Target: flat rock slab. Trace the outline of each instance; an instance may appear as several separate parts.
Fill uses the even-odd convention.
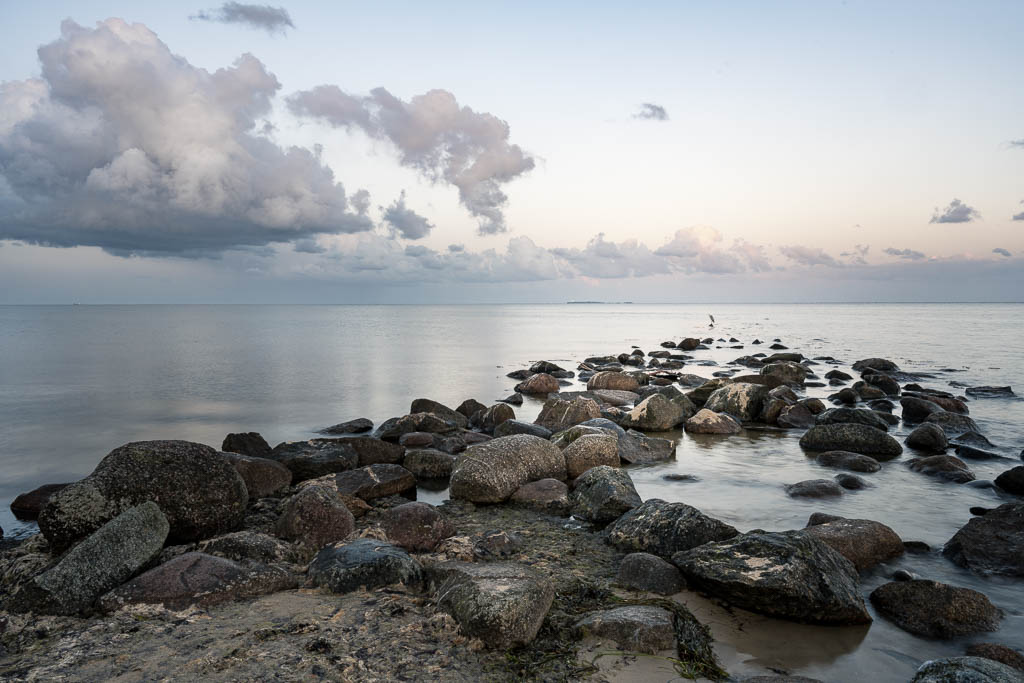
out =
[[[454,616],[465,635],[481,639],[489,648],[506,649],[527,644],[535,638],[554,598],[554,588],[550,579],[536,570],[519,564],[504,562],[478,563],[446,562],[435,565],[429,569],[430,584],[440,606]]]
[[[673,614],[667,610],[656,606],[625,606],[591,613],[576,623],[576,630],[584,637],[590,636],[610,640],[623,650],[653,654],[659,651],[673,648],[676,642]]]
[[[719,541],[735,537],[739,532],[730,525],[705,515],[695,508],[681,503],[671,503],[658,499],[649,499],[639,506],[622,515],[608,529],[608,543],[625,552],[647,552],[665,558],[671,557],[676,552],[689,549],[711,541]]]
[[[671,559],[692,586],[749,611],[798,622],[825,625],[846,625],[871,623],[871,618],[861,597],[858,574],[853,564],[822,541],[799,531],[774,533],[751,532],[728,540],[708,544],[674,554]]]
[[[967,588],[957,587],[930,580],[911,580],[884,584],[873,591],[870,597],[872,603],[881,614],[904,630],[919,636],[943,639],[997,630],[1002,615],[1001,611],[993,605],[984,594]]]
[[[419,586],[423,581],[423,571],[419,564],[404,550],[391,544],[371,539],[358,539],[349,543],[336,543],[322,548],[311,563],[308,572],[309,582],[313,585],[326,588],[335,593],[346,593],[362,588],[370,590],[384,586],[398,584],[409,586]]]

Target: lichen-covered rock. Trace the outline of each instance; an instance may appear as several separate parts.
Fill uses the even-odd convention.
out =
[[[621,650],[654,654],[659,651],[673,648],[676,642],[673,613],[660,607],[645,605],[632,605],[589,613],[575,625],[576,630],[582,637],[595,637],[612,641]]]
[[[419,398],[412,401],[409,412],[410,414],[427,413],[434,415],[448,422],[454,423],[459,429],[465,429],[468,425],[468,416],[441,403],[430,399],[423,398]]]
[[[434,449],[420,449],[407,451],[402,465],[418,479],[440,479],[450,477],[455,464],[456,456]]]
[[[561,431],[588,420],[601,417],[601,410],[596,401],[586,398],[576,397],[568,401],[557,398],[547,399],[534,423],[554,432]]]
[[[429,578],[432,592],[437,598],[439,606],[453,616],[466,636],[478,638],[488,647],[501,650],[524,645],[534,640],[553,601],[555,592],[551,580],[536,570],[519,564],[504,562],[472,563],[459,562],[445,562],[429,567]]]
[[[495,439],[470,447],[458,460],[451,476],[450,495],[453,499],[461,499],[479,503],[496,503],[505,501],[523,484],[545,478],[566,479],[565,459],[560,450],[549,441],[531,435],[514,435]]]
[[[591,468],[604,465],[613,467],[617,467],[620,461],[618,453],[618,437],[606,434],[583,435],[576,439],[563,449],[562,453],[565,459],[568,479],[575,479]]]
[[[856,453],[836,450],[837,451],[828,451],[821,453],[816,456],[816,462],[822,466],[839,468],[859,472],[872,473],[881,470],[881,465],[874,458]]]
[[[310,485],[301,490],[289,500],[277,523],[276,533],[283,538],[299,542],[314,553],[326,544],[344,540],[354,531],[354,517],[342,500],[337,490],[324,486]]]
[[[47,614],[61,614],[68,615],[90,611],[97,598],[126,581],[143,566],[159,554],[167,537],[170,527],[166,518],[155,503],[151,501],[127,510],[105,524],[65,554],[55,566],[35,577],[14,596],[15,609]]]
[[[616,578],[617,583],[633,590],[653,592],[663,595],[671,595],[685,589],[685,582],[679,570],[671,563],[653,554],[642,552],[627,554],[620,564]]]
[[[249,432],[247,433],[229,433],[224,439],[222,443],[221,450],[225,452],[233,453],[261,458],[268,458],[271,452],[271,448],[262,435],[257,432]]]
[[[295,483],[355,468],[359,463],[359,457],[349,444],[350,439],[316,439],[282,443],[276,446],[268,457],[280,463],[291,471]]]
[[[828,625],[866,624],[872,620],[860,595],[858,576],[854,565],[824,542],[800,531],[775,533],[751,532],[728,540],[711,543],[673,554],[672,560],[689,584],[743,609],[770,616],[805,623]]]
[[[687,433],[702,434],[716,434],[721,435],[736,434],[740,432],[742,427],[735,419],[728,415],[717,413],[706,408],[702,408],[686,421],[684,429]]]
[[[616,519],[626,512],[640,505],[642,501],[627,471],[617,468],[603,465],[586,470],[577,480],[570,496],[570,508],[574,516],[596,523],[606,523]]]
[[[661,394],[653,394],[642,401],[626,414],[620,422],[620,426],[647,431],[667,431],[675,428],[682,424],[697,411],[692,402],[684,396],[676,399],[670,399]]]
[[[979,657],[968,656],[946,658],[927,661],[918,670],[910,683],[1020,683],[1022,678],[1016,670],[1002,663]]]
[[[232,465],[209,446],[183,441],[149,441],[130,443],[115,449],[102,460],[88,477],[65,488],[52,496],[38,518],[40,529],[55,550],[61,551],[128,509],[150,500],[156,502],[170,524],[169,539],[173,542],[189,542],[234,530],[242,521],[249,498],[244,481]]]
[[[944,453],[948,446],[948,440],[945,431],[938,425],[931,423],[922,423],[912,430],[905,440],[906,446],[926,453],[937,454]]]
[[[803,449],[811,451],[826,451],[843,450],[871,456],[879,460],[891,459],[902,454],[902,446],[892,437],[882,430],[864,424],[843,423],[839,424],[814,425],[800,438],[800,445]]]
[[[413,552],[432,552],[439,542],[454,535],[455,529],[451,522],[432,506],[422,502],[410,502],[389,509],[382,515],[381,522],[389,541],[400,547]]]
[[[990,510],[983,516],[971,518],[944,546],[943,554],[957,564],[980,574],[994,574],[1010,576],[1024,576],[1024,503],[1007,503]]]
[[[544,512],[561,515],[567,513],[569,509],[568,488],[565,483],[555,479],[548,478],[524,484],[510,497],[509,501],[514,504]]]
[[[245,483],[249,497],[253,500],[270,495],[290,486],[292,481],[292,472],[282,464],[272,459],[229,452],[220,453],[237,471]]]
[[[858,571],[863,571],[903,555],[904,550],[903,542],[893,529],[883,524],[871,520],[838,518],[827,523],[808,525],[804,532],[826,543],[852,563]]]
[[[768,388],[758,384],[736,382],[722,387],[718,389],[708,397],[703,407],[716,412],[729,414],[741,421],[752,421],[757,419],[761,413],[764,402],[768,396]]]
[[[933,638],[946,639],[976,633],[997,630],[1002,615],[1001,611],[991,603],[984,594],[970,589],[952,586],[934,581],[917,579],[883,584],[871,593],[870,598],[877,611],[901,628],[913,634]]]
[[[681,503],[671,503],[658,499],[650,499],[619,517],[608,529],[608,543],[625,552],[646,552],[666,558],[679,551],[687,550],[708,542],[732,538],[739,533],[734,527],[718,520],[705,515],[695,508]]]
[[[422,584],[424,577],[421,566],[404,550],[394,545],[365,537],[346,543],[335,543],[322,548],[311,563],[308,571],[309,583],[336,593],[346,593],[362,588],[369,590],[388,585],[401,584],[414,587]]]

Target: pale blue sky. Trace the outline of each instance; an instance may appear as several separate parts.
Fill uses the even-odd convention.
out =
[[[281,83],[267,118],[276,125],[275,145],[323,146],[320,158],[347,190],[368,189],[373,233],[313,237],[318,254],[295,253],[289,244],[224,253],[218,258],[117,257],[88,246],[60,250],[29,246],[0,245],[0,303],[69,297],[102,300],[290,300],[407,299],[419,290],[439,299],[465,300],[467,280],[495,301],[507,296],[560,301],[562,292],[600,291],[603,298],[661,297],[667,287],[643,276],[662,267],[654,254],[679,232],[702,226],[694,260],[673,261],[663,276],[690,301],[697,283],[709,299],[727,291],[731,300],[797,297],[791,279],[803,278],[836,299],[932,299],[936,280],[960,272],[968,299],[1019,300],[1024,242],[1024,183],[1024,136],[1023,42],[1024,4],[1017,2],[937,2],[405,3],[287,2],[294,28],[275,36],[243,25],[190,20],[188,16],[215,4],[90,2],[0,3],[0,81],[15,82],[40,75],[37,47],[58,40],[65,17],[89,29],[109,16],[143,24],[189,65],[213,72],[249,52]],[[502,208],[508,232],[483,236],[452,183],[431,183],[414,166],[400,164],[394,144],[289,112],[284,98],[327,83],[360,97],[381,86],[404,102],[431,89],[447,90],[463,105],[508,122],[509,140],[534,160],[534,167],[499,185],[509,198]],[[436,227],[416,243],[387,237],[381,212],[405,191],[407,207]],[[761,247],[771,269],[748,263],[715,266],[735,252],[736,240]],[[453,267],[447,245],[463,245],[466,254],[497,252],[485,265]],[[958,198],[978,215],[965,223],[929,222]],[[645,101],[665,107],[667,122],[633,118]],[[606,248],[632,239],[642,242],[644,254]],[[923,258],[888,255],[885,249],[918,252]],[[541,252],[508,243],[526,237]],[[954,297],[958,287],[943,283],[943,298]],[[486,284],[533,280],[535,285]]]

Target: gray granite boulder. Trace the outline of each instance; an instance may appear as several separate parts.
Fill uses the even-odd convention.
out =
[[[862,424],[842,423],[838,424],[814,425],[800,438],[800,445],[803,449],[811,451],[830,451],[839,450],[853,452],[871,456],[878,460],[893,459],[902,453],[902,446],[892,437],[880,429]]]
[[[335,593],[347,593],[362,588],[370,590],[384,586],[399,584],[415,587],[423,584],[424,576],[421,566],[404,550],[394,545],[365,537],[346,543],[335,543],[322,548],[309,566],[308,579],[310,584],[327,589]]]
[[[917,635],[932,638],[946,639],[978,633],[994,631],[998,628],[1002,613],[984,594],[970,589],[952,586],[934,581],[917,579],[908,581],[897,581],[884,584],[873,591],[870,596],[871,601],[878,612],[904,630]]]
[[[570,508],[573,515],[579,518],[596,523],[605,523],[615,520],[628,511],[640,505],[642,501],[633,484],[628,472],[622,469],[602,465],[587,470],[576,479],[574,488],[570,496]]]
[[[666,558],[679,551],[686,550],[708,542],[732,538],[739,533],[734,527],[718,520],[705,515],[695,508],[682,503],[671,503],[658,499],[650,499],[619,517],[608,529],[608,542],[622,552],[646,552]]]
[[[612,641],[621,650],[654,654],[661,650],[673,649],[676,642],[673,614],[664,608],[647,605],[632,605],[589,613],[575,624],[576,631],[583,637],[594,637]]]
[[[549,441],[531,435],[514,435],[495,439],[470,447],[458,460],[451,476],[450,497],[478,503],[496,503],[505,501],[524,484],[544,478],[566,479],[565,459],[560,450]]]

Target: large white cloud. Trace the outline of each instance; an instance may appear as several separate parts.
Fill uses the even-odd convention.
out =
[[[344,189],[314,152],[296,147],[284,149],[256,132],[258,120],[267,115],[280,84],[258,59],[246,53],[231,66],[210,73],[173,54],[146,26],[109,18],[90,29],[65,20],[59,39],[40,48],[41,78],[0,85],[0,173],[10,190],[6,199],[0,193],[0,237],[56,246],[94,245],[116,253],[209,253],[240,245],[258,245],[306,238],[317,233],[357,232],[373,227],[360,211],[351,212]]]

